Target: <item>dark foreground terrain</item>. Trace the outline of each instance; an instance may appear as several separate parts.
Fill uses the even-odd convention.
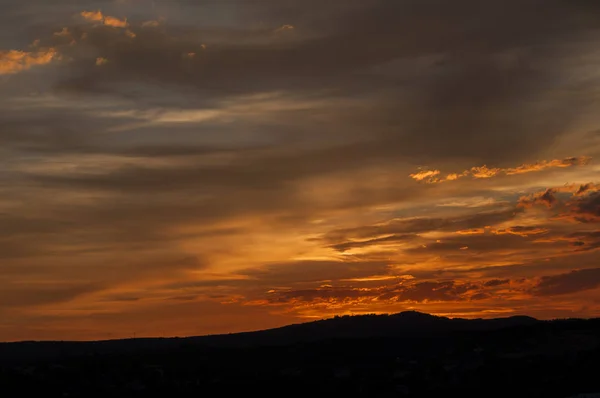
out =
[[[0,344],[0,397],[216,397],[225,396],[407,397],[567,397],[584,393],[600,392],[600,319],[541,321],[526,317],[518,317],[490,320],[449,319],[411,312],[396,315],[344,317],[252,333],[172,339],[138,339],[84,343],[62,342],[31,342]]]

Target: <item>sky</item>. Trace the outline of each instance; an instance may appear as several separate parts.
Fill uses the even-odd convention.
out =
[[[387,313],[414,310],[450,317],[485,318],[527,314],[541,319],[600,316],[600,113],[600,4],[593,0],[320,0],[0,0],[0,340],[81,340],[152,336],[183,336],[255,330],[346,314]]]

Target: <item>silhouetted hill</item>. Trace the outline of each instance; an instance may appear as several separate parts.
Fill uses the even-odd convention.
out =
[[[118,353],[152,349],[169,349],[182,346],[239,347],[286,345],[297,343],[336,339],[385,337],[403,337],[433,335],[442,333],[488,331],[511,327],[533,325],[542,322],[528,316],[517,316],[493,319],[466,319],[441,317],[413,311],[408,311],[389,315],[368,315],[344,316],[260,331],[230,334],[176,338],[147,338],[82,342],[59,342],[55,341],[6,343],[0,343],[0,362],[19,361],[26,361],[38,359],[49,359],[60,356],[87,355],[103,353]]]
[[[254,332],[240,333],[232,335],[222,335],[201,337],[202,340],[210,344],[237,345],[274,345],[342,338],[400,337],[398,336],[425,335],[464,331],[480,331],[500,329],[510,327],[531,325],[541,322],[534,318],[525,316],[519,316],[491,319],[474,319],[448,318],[412,311],[407,311],[396,314],[388,315],[369,315],[345,316],[299,324],[290,325],[278,328]]]
[[[0,344],[0,384],[3,396],[42,396],[46,398],[167,397],[236,396],[242,395],[281,396],[406,397],[456,396],[461,397],[550,397],[563,398],[582,393],[600,392],[600,380],[597,376],[600,359],[600,319],[540,321],[527,317],[515,317],[485,320],[451,319],[413,312],[399,314],[340,317],[250,333],[169,339],[136,339],[90,342],[28,342]]]

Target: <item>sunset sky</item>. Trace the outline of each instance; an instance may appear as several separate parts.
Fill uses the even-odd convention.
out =
[[[383,313],[413,310],[453,317],[500,317],[521,314],[542,318],[600,316],[600,2],[593,0],[59,0],[0,0],[0,341],[39,339],[107,339],[137,336],[180,336],[253,330],[346,314]]]

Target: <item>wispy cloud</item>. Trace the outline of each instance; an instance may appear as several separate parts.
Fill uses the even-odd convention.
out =
[[[542,277],[540,280],[532,289],[533,294],[542,296],[546,296],[570,294],[593,289],[600,286],[600,268],[593,268],[595,269],[574,270],[568,273]]]
[[[491,168],[485,165],[473,167],[460,173],[449,173],[445,177],[441,177],[441,170],[422,170],[409,176],[418,181],[432,184],[458,180],[463,177],[471,177],[475,179],[486,179],[502,175],[509,175],[507,176],[536,172],[554,168],[565,168],[575,166],[586,166],[592,158],[584,156],[579,157],[571,157],[563,159],[557,159],[548,161],[544,160],[529,164],[525,164],[512,168]]]

